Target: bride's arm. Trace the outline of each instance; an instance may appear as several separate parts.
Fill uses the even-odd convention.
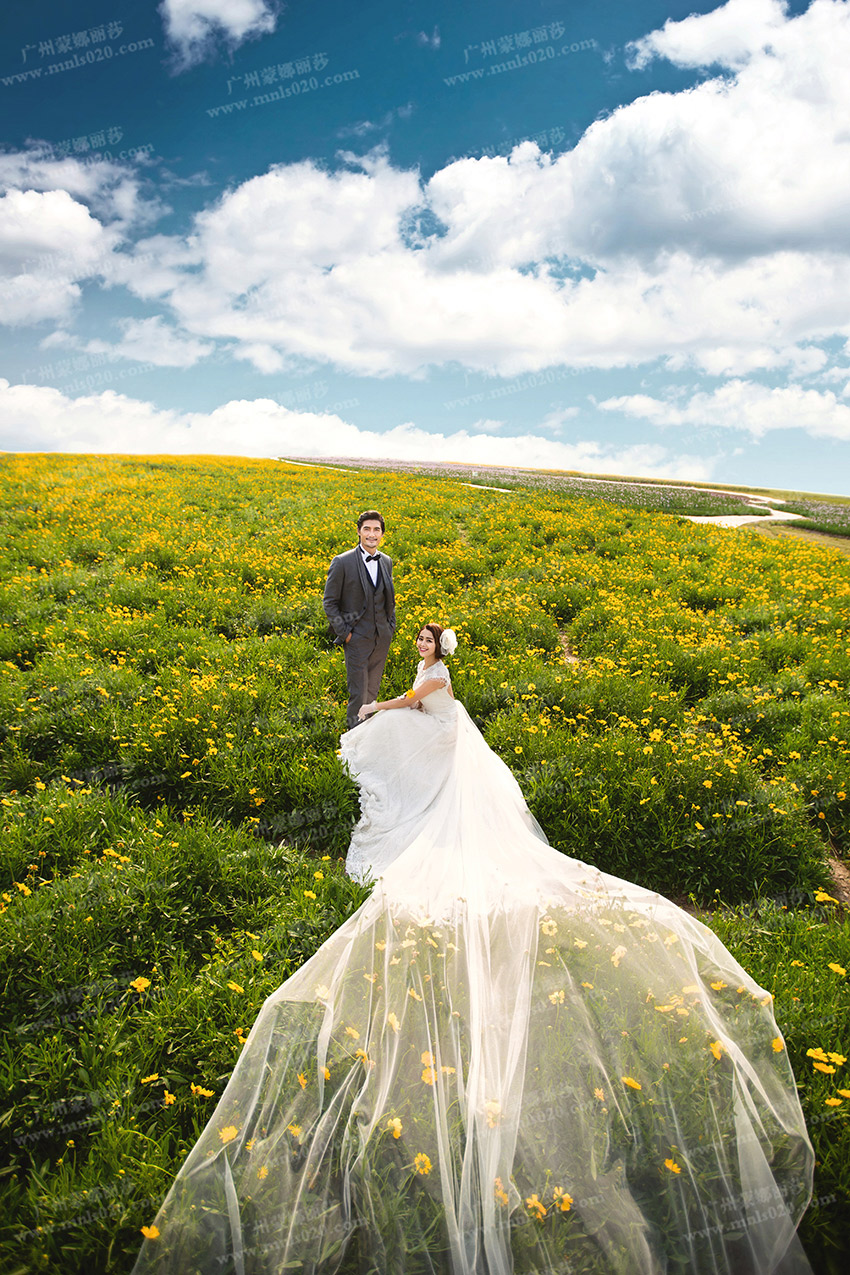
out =
[[[443,687],[448,683],[446,678],[429,678],[412,692],[388,701],[378,702],[363,705],[359,712],[365,715],[386,709],[407,708],[415,708],[423,698],[434,691]]]

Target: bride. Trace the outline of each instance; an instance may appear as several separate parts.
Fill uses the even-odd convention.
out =
[[[613,1275],[810,1273],[795,1229],[810,1199],[814,1156],[770,999],[707,928],[661,896],[567,857],[549,846],[508,767],[492,752],[453,692],[445,657],[455,649],[454,633],[429,623],[416,639],[421,660],[413,688],[400,698],[363,706],[369,720],[342,735],[341,758],[359,785],[362,813],[346,858],[349,875],[375,884],[369,899],[263,1006],[215,1112],[182,1166],[143,1245],[132,1275],[261,1275],[295,1270],[310,1275],[504,1275],[531,1272]]]

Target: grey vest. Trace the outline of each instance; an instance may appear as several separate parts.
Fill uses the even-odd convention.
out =
[[[388,632],[390,628],[386,608],[386,592],[384,584],[383,574],[379,567],[377,585],[373,588],[370,580],[366,598],[366,608],[355,628],[367,627],[375,629],[381,633]]]

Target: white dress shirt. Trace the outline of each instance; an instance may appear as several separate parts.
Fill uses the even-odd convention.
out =
[[[377,550],[374,561],[369,562],[365,561],[368,555],[366,551],[361,544],[359,547],[363,556],[365,566],[373,585],[377,587],[378,571]]]

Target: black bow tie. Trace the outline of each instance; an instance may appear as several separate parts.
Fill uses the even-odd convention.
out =
[[[377,561],[380,555],[377,553],[373,555],[365,555],[365,561],[368,562]]]

